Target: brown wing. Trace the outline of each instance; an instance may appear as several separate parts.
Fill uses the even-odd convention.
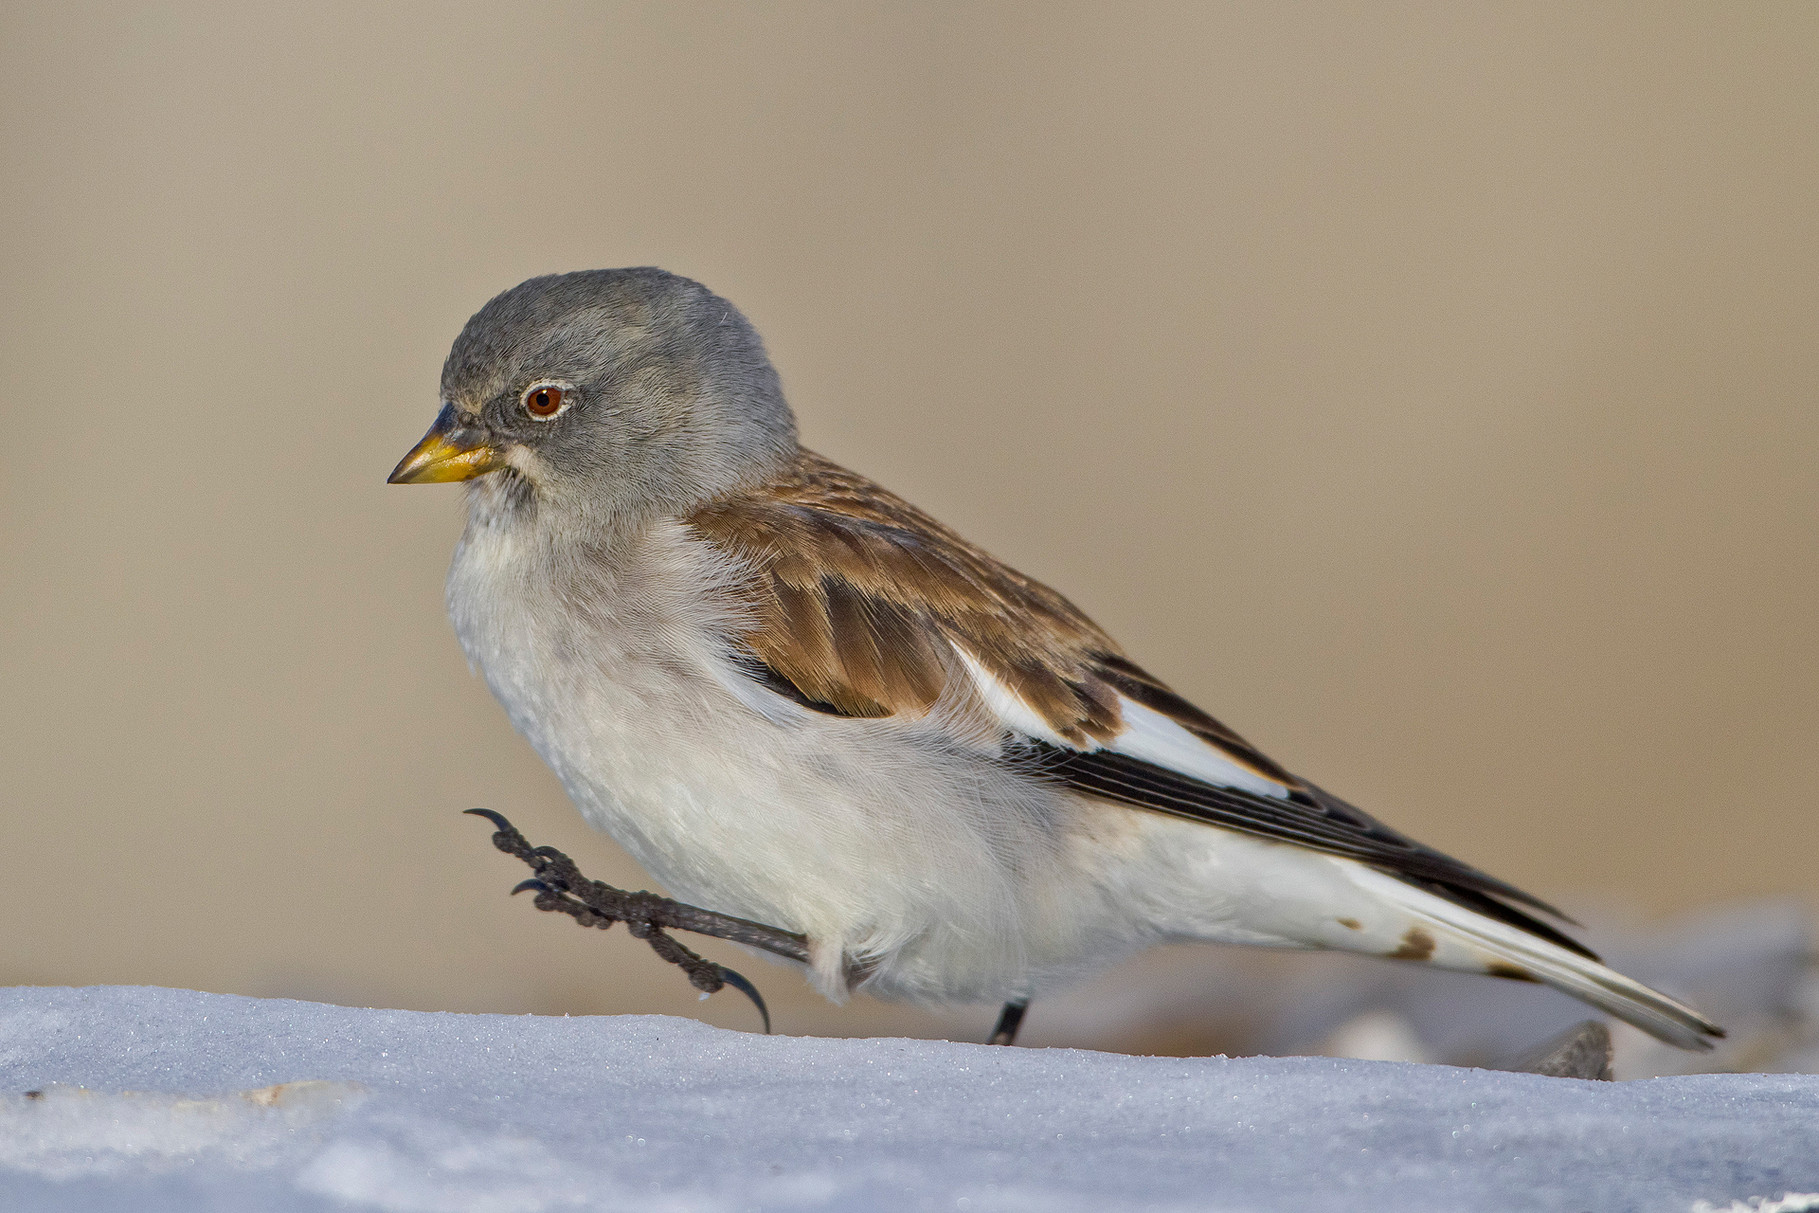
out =
[[[1063,596],[1000,562],[895,494],[806,450],[788,475],[699,511],[689,520],[706,538],[741,557],[759,574],[756,626],[746,639],[753,653],[810,698],[856,716],[917,715],[930,709],[947,683],[956,641],[1062,738],[1077,745],[1111,740],[1122,729],[1117,702],[1119,693],[1164,713],[1260,773],[1293,786],[1295,781],[1228,728],[1187,702],[1124,657],[1117,644]]]
[[[997,561],[915,507],[862,477],[805,450],[789,474],[700,510],[688,519],[704,538],[739,557],[755,575],[753,624],[744,639],[761,680],[809,707],[849,716],[921,715],[932,707],[956,671],[955,647],[963,649],[1069,747],[1024,739],[1030,768],[1097,797],[1361,860],[1577,949],[1579,945],[1492,897],[1551,911],[1543,902],[1407,837],[1288,772],[1124,656],[1114,641],[1062,596]],[[1285,797],[1266,796],[1216,784],[1115,750],[1124,728],[1120,700],[1137,703],[1174,721],[1234,762],[1288,789]]]

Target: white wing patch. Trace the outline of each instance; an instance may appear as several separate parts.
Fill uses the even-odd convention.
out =
[[[1118,700],[1125,728],[1110,744],[1075,745],[1056,734],[1034,709],[962,647],[954,645],[983,703],[1007,729],[1061,748],[1090,752],[1105,749],[1160,766],[1206,783],[1278,798],[1287,797],[1290,789],[1232,760],[1217,748],[1168,717],[1121,695]]]
[[[1120,706],[1125,728],[1106,749],[1161,766],[1214,785],[1229,787],[1261,795],[1280,798],[1289,795],[1289,788],[1231,760],[1215,747],[1170,718],[1120,695]]]

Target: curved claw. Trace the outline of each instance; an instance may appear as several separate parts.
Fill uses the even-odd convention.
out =
[[[484,808],[474,808],[464,811],[464,815],[476,815],[486,818],[494,825],[497,830],[504,831],[512,829],[511,823],[500,813]]]
[[[533,877],[522,881],[511,890],[511,895],[516,895],[525,891],[548,892],[556,892],[550,886],[541,880]]]
[[[727,984],[745,994],[754,1004],[761,1014],[765,1034],[772,1034],[771,1021],[767,1006],[757,988],[747,979],[735,971],[723,966],[717,966],[719,975]]]

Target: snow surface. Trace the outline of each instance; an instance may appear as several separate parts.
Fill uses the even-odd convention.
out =
[[[0,1208],[40,1210],[384,1210],[402,1213],[536,1213],[543,1210],[926,1209],[989,1210],[1673,1210],[1818,1209],[1819,1162],[1819,1076],[1703,1075],[1610,1084],[1420,1064],[1308,1058],[1178,1059],[920,1041],[761,1037],[664,1017],[557,1018],[371,1010],[150,988],[0,989]]]

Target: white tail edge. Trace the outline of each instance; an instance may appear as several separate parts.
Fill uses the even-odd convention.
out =
[[[1670,1044],[1693,1050],[1710,1049],[1723,1030],[1689,1007],[1610,968],[1522,930],[1459,905],[1393,877],[1355,863],[1343,864],[1351,878],[1369,892],[1400,906],[1439,937],[1480,958],[1488,971],[1510,967],[1598,1008]]]

